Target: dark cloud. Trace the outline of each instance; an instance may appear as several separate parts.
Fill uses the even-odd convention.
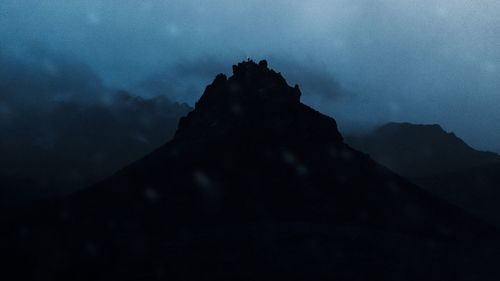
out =
[[[163,95],[168,94],[172,100],[179,100],[193,104],[201,95],[205,86],[213,80],[218,73],[224,73],[231,76],[232,70],[231,66],[236,62],[227,59],[210,56],[205,56],[192,59],[181,59],[177,61],[171,66],[164,67],[163,70],[157,72],[138,84],[137,89],[145,94]],[[269,67],[281,73],[291,86],[298,84],[302,89],[304,100],[317,106],[320,106],[325,103],[331,103],[340,98],[346,98],[348,94],[346,89],[343,89],[336,79],[333,74],[329,73],[328,67],[324,65],[320,66],[313,62],[298,61],[291,58],[282,58],[270,56],[267,59],[269,63]]]
[[[272,57],[268,60],[272,67],[281,72],[290,84],[297,84],[301,87],[305,100],[314,103],[318,106],[322,102],[333,103],[340,98],[344,98],[348,94],[346,90],[342,88],[335,76],[331,73],[331,69],[328,65],[319,63],[312,61],[298,61],[296,60],[276,57]]]
[[[106,92],[103,84],[99,77],[93,72],[89,66],[81,62],[75,58],[54,53],[43,47],[36,45],[32,45],[24,50],[15,50],[4,49],[0,51],[0,84],[2,88],[0,92],[0,98],[6,108],[9,104],[17,106],[45,106],[53,102],[65,100],[79,100],[81,101],[97,99],[99,94]]]
[[[500,36],[500,2],[496,0],[447,0],[443,1],[421,0],[398,1],[394,0],[351,0],[273,1],[255,0],[240,2],[225,0],[203,1],[186,0],[70,1],[5,0],[0,2],[0,32],[2,44],[22,46],[27,42],[42,42],[58,52],[71,53],[92,67],[107,84],[120,88],[129,88],[146,80],[150,91],[167,93],[177,100],[193,103],[210,80],[212,72],[229,72],[232,64],[250,57],[256,60],[267,58],[271,66],[284,73],[290,83],[301,83],[306,102],[339,119],[341,126],[392,121],[407,121],[419,123],[439,123],[481,148],[493,148],[500,140],[500,130],[495,130],[500,118],[496,105],[500,103],[498,92],[500,85]]]
[[[211,56],[205,56],[194,59],[180,59],[171,65],[165,66],[150,75],[134,87],[136,90],[144,95],[167,95],[170,99],[185,102],[192,104],[199,98],[203,92],[204,87],[210,83],[218,73],[227,73],[231,68],[231,62]]]

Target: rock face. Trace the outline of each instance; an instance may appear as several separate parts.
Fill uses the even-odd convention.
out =
[[[457,208],[435,198],[374,162],[368,156],[345,145],[334,120],[300,103],[299,87],[290,87],[281,75],[268,68],[266,62],[245,61],[233,67],[234,75],[228,78],[221,74],[206,89],[193,111],[181,120],[174,139],[149,155],[119,172],[111,178],[61,201],[33,208],[33,213],[18,217],[10,226],[11,231],[3,247],[4,253],[15,253],[14,264],[31,270],[26,271],[39,279],[106,280],[148,280],[293,279],[297,280],[335,278],[354,280],[473,280],[479,276],[485,280],[493,276],[488,263],[496,260],[491,252],[483,251],[484,246],[492,247],[497,231]]]
[[[380,163],[391,169],[399,174],[409,178],[414,178],[425,177],[447,173],[482,165],[496,163],[500,163],[500,156],[494,153],[488,152],[478,151],[472,148],[454,134],[446,132],[438,125],[421,125],[406,123],[389,123],[378,128],[370,134],[364,136],[352,137],[348,137],[348,143],[360,150],[367,153]]]

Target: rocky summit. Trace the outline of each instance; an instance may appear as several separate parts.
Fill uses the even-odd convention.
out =
[[[35,206],[9,224],[1,251],[10,257],[10,269],[24,278],[44,280],[355,280],[495,280],[496,230],[456,207],[434,197],[345,144],[334,120],[301,103],[299,86],[290,87],[282,75],[270,69],[266,62],[245,61],[234,66],[232,77],[219,74],[197,102],[194,110],[181,120],[174,139],[101,183],[57,201]]]

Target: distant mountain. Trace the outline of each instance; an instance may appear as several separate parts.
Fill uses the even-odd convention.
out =
[[[279,73],[269,69],[266,62],[246,61],[234,66],[231,78],[221,74],[208,86],[192,112],[180,120],[175,137],[168,143],[99,184],[58,201],[35,207],[8,224],[5,237],[0,244],[0,252],[10,258],[6,269],[17,271],[18,276],[47,280],[355,280],[496,280],[496,230],[458,208],[432,196],[345,144],[334,120],[301,103],[299,86],[290,87]]]
[[[176,104],[162,97],[147,99],[132,96],[126,92],[115,92],[107,101],[86,103],[80,102],[56,102],[46,109],[32,110],[28,109],[7,120],[0,120],[0,127],[2,134],[0,141],[0,193],[4,195],[0,201],[0,207],[13,206],[33,200],[68,193],[101,180],[128,164],[152,151],[171,138],[176,130],[179,118],[187,113],[190,109],[187,105]]]
[[[355,147],[367,153],[380,163],[406,177],[416,184],[435,194],[476,214],[500,227],[500,208],[498,202],[500,202],[500,156],[494,153],[479,151],[472,148],[452,133],[447,133],[438,125],[417,125],[406,123],[391,123],[379,128],[369,135],[348,138],[348,142]]]
[[[380,127],[368,135],[351,137],[347,137],[347,142],[354,147],[359,150],[369,154],[375,160],[401,175],[410,178],[426,177],[460,170],[492,163],[500,163],[500,157],[497,153],[479,151],[472,148],[454,134],[446,132],[438,125],[419,125],[407,123],[390,123]]]

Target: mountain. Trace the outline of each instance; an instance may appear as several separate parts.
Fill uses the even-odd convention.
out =
[[[394,171],[405,176],[416,184],[444,199],[463,208],[500,227],[500,209],[498,205],[500,198],[500,156],[494,153],[475,150],[454,134],[445,132],[439,125],[418,125],[406,123],[389,123],[364,136],[349,137],[347,142],[360,150],[367,153],[377,161]]]
[[[334,120],[301,103],[299,86],[289,87],[282,75],[268,68],[267,62],[246,61],[234,66],[231,78],[221,74],[208,86],[192,112],[180,120],[176,134],[171,141],[102,182],[63,199],[33,207],[6,224],[5,239],[1,239],[0,252],[8,256],[11,264],[6,268],[25,278],[44,280],[275,280],[316,280],[320,279],[363,280],[496,280],[496,254],[498,233],[495,229],[456,207],[434,197],[345,144]]]
[[[399,174],[409,178],[414,178],[425,177],[447,173],[482,165],[494,163],[500,163],[500,156],[496,153],[479,151],[472,148],[454,134],[446,132],[438,125],[419,125],[407,123],[390,123],[378,128],[369,134],[362,136],[349,137],[347,142],[355,148],[367,153],[377,161]]]
[[[48,110],[26,110],[15,115],[5,122],[0,117],[0,128],[3,132],[0,141],[0,187],[0,208],[21,205],[36,199],[47,198],[71,192],[97,182],[111,175],[118,170],[154,150],[173,137],[179,118],[191,110],[188,106],[174,103],[162,97],[148,99],[132,96],[126,92],[114,92],[108,101],[87,103],[66,101],[53,103]]]

